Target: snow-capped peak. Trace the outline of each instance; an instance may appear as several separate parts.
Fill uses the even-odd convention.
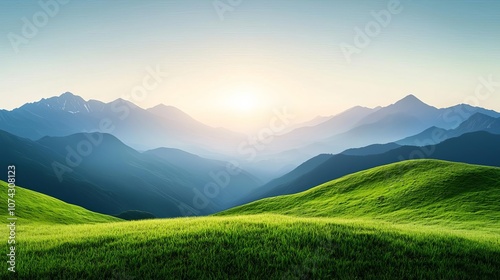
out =
[[[51,110],[55,110],[68,112],[73,114],[80,113],[86,113],[91,112],[90,108],[87,101],[86,101],[81,97],[73,94],[69,92],[65,92],[59,96],[43,99],[38,102],[27,104],[25,105],[25,109],[31,109],[43,107],[46,108],[50,108]]]

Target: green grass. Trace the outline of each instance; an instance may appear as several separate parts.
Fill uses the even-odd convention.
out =
[[[416,160],[383,166],[349,175],[332,181],[298,194],[269,198],[231,209],[218,215],[233,215],[270,213],[306,217],[338,217],[360,219],[381,220],[399,224],[434,225],[460,229],[480,229],[484,231],[490,230],[499,235],[500,207],[500,168],[489,167],[433,160]]]
[[[15,215],[19,223],[24,225],[33,223],[54,224],[71,224],[94,223],[121,221],[120,219],[106,215],[96,213],[85,209],[81,207],[69,204],[62,201],[46,195],[26,189],[17,186],[14,198],[16,205]],[[7,197],[7,183],[0,180],[0,218],[5,221],[9,216],[7,209],[7,199],[12,197]]]
[[[492,240],[475,241],[459,235],[421,230],[408,230],[382,225],[342,221],[329,218],[302,218],[274,215],[257,215],[253,216],[214,217],[67,226],[28,226],[20,232],[19,274],[28,279],[105,279],[119,273],[138,279],[219,279],[236,278],[269,279],[340,278],[405,279],[420,278],[433,279],[440,278],[457,279],[478,276],[492,279],[497,275],[500,264],[500,245]]]
[[[232,209],[211,217],[187,218],[123,222],[103,222],[103,215],[94,214],[78,207],[87,222],[68,225],[72,220],[70,213],[60,220],[47,216],[59,214],[45,209],[45,203],[63,208],[72,206],[26,190],[16,194],[20,216],[18,232],[18,279],[496,279],[500,273],[500,230],[499,219],[500,169],[436,161],[411,161],[377,168],[345,177],[320,186],[300,194],[267,199]],[[6,209],[6,188],[2,187],[0,198],[0,209]],[[38,210],[22,212],[21,205],[37,204]],[[6,266],[0,273],[0,277],[6,278],[8,274]],[[34,195],[41,196],[44,200],[33,199]],[[107,216],[112,221],[118,220]]]

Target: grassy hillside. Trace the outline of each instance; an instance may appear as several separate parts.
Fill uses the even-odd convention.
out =
[[[17,268],[19,278],[31,279],[367,279],[493,279],[500,274],[500,229],[498,213],[500,169],[437,161],[411,161],[377,168],[345,177],[299,194],[266,199],[210,217],[67,225],[55,224],[49,216],[59,214],[43,209],[46,222],[28,223],[19,228],[18,236],[19,260]],[[8,272],[0,269],[0,277],[5,278]]]
[[[498,228],[495,222],[500,220],[500,168],[432,160],[413,160],[379,167],[349,175],[329,182],[301,193],[264,199],[220,213],[219,215],[233,215],[269,213],[308,217],[335,217],[382,220],[397,223],[435,224],[473,229],[479,226],[483,228]]]
[[[97,223],[121,221],[121,219],[89,211],[81,207],[69,204],[46,195],[19,187],[16,187],[16,193],[14,198],[16,205],[16,209],[15,214],[18,219],[18,223],[23,225],[32,223],[49,224],[72,224]],[[7,191],[8,187],[6,182],[0,181],[0,218],[5,221],[8,217],[7,206]]]

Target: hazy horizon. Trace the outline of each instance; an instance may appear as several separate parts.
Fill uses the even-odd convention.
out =
[[[127,96],[153,72],[157,72],[157,85],[148,89],[143,99],[128,99],[142,108],[149,108],[159,104],[174,106],[205,123],[238,131],[256,129],[266,123],[273,109],[287,107],[296,117],[297,124],[320,116],[331,116],[358,105],[368,107],[387,106],[412,93],[427,104],[438,107],[447,107],[463,103],[500,111],[500,95],[496,94],[474,100],[480,77],[500,82],[498,72],[500,29],[499,2],[491,1],[472,2],[468,1],[402,1],[398,4],[393,1],[360,1],[347,3],[338,1],[243,1],[222,14],[213,5],[214,1],[132,1],[110,2],[91,1],[62,3],[44,25],[39,27],[32,38],[24,38],[26,43],[12,44],[12,34],[22,36],[24,19],[33,22],[33,16],[44,10],[36,1],[0,2],[0,31],[5,37],[0,52],[3,61],[0,73],[4,78],[0,88],[5,97],[1,106],[8,110],[68,91],[85,98],[107,102]],[[341,44],[355,45],[356,28],[363,29],[377,20],[374,14],[381,15],[391,4],[394,10],[386,24],[379,24],[380,31],[347,60]]]

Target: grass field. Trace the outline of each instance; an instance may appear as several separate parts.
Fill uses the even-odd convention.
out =
[[[498,279],[500,272],[500,169],[438,161],[407,161],[406,162],[380,167],[344,177],[299,194],[262,200],[209,217],[169,219],[127,222],[84,210],[21,188],[16,195],[19,221],[17,237],[18,262],[16,266],[18,279]],[[7,191],[2,183],[0,208],[6,209]],[[0,275],[3,279],[9,277],[6,264]]]

